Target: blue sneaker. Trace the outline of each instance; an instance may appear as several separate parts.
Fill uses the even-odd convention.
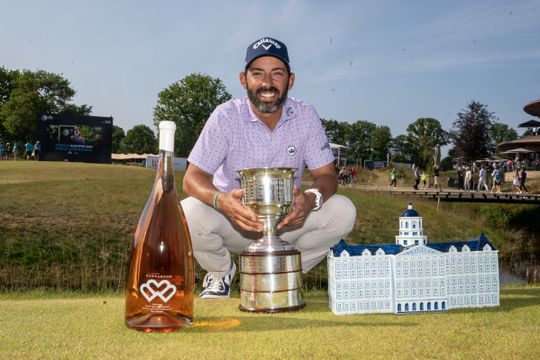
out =
[[[231,268],[227,274],[223,277],[217,277],[211,273],[207,273],[203,281],[203,286],[204,290],[201,292],[200,297],[204,299],[209,299],[230,298],[230,286],[234,277],[236,271],[236,267],[235,263],[231,260]]]

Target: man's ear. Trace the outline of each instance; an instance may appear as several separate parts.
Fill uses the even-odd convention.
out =
[[[293,73],[291,73],[289,77],[288,86],[288,90],[291,90],[294,84],[295,80],[295,74]]]
[[[247,89],[247,85],[246,72],[240,72],[239,77],[240,83],[244,89]]]

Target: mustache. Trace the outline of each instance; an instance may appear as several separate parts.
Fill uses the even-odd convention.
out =
[[[255,94],[258,95],[263,92],[273,92],[279,94],[279,90],[275,87],[271,87],[267,88],[260,88],[256,90]]]

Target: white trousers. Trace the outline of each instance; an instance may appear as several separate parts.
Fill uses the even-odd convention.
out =
[[[224,276],[230,268],[231,261],[230,252],[238,253],[242,251],[255,240],[261,237],[262,233],[247,232],[230,222],[227,217],[210,206],[193,197],[189,197],[180,201],[186,217],[193,246],[194,256],[201,267],[217,276]],[[354,225],[356,217],[356,209],[353,203],[343,195],[335,194],[327,200],[319,210],[310,213],[302,227],[285,228],[278,232],[279,237],[293,245],[301,252],[302,270],[304,274],[317,265],[326,256],[328,249],[350,233]]]
[[[486,183],[486,178],[480,177],[477,189],[478,191],[482,191],[485,188],[486,191],[489,191],[489,189]]]

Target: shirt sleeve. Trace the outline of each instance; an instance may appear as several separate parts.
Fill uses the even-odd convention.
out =
[[[226,121],[220,107],[216,108],[207,121],[197,141],[188,157],[188,162],[193,164],[210,174],[214,174],[219,167],[223,162],[228,152],[229,145],[227,128],[222,124]]]
[[[309,129],[306,141],[305,162],[308,169],[313,170],[333,162],[335,158],[331,149],[319,116],[313,106],[308,106],[304,115],[306,117],[306,121],[309,125]]]

